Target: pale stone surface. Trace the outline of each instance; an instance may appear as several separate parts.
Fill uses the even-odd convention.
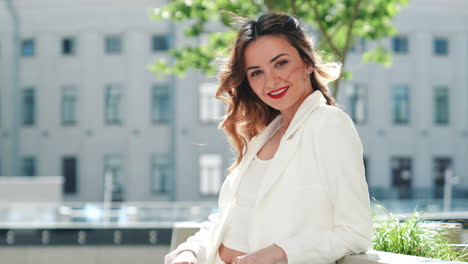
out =
[[[35,247],[0,247],[1,263],[22,264],[87,264],[154,264],[163,263],[164,257],[170,249],[166,246],[77,246],[57,246]]]

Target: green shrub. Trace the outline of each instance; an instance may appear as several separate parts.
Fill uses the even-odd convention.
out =
[[[376,203],[376,207],[385,213],[386,219],[382,220],[378,219],[373,210],[374,222],[374,235],[371,247],[375,250],[422,257],[453,261],[468,261],[468,250],[463,253],[458,251],[449,244],[449,240],[444,231],[438,231],[433,228],[423,225],[423,223],[433,223],[433,222],[423,220],[420,213],[415,210],[409,219],[405,221],[401,221],[391,213],[387,211],[384,207],[373,198]]]

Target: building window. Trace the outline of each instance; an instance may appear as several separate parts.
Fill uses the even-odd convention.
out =
[[[62,86],[61,114],[62,124],[65,125],[72,125],[76,124],[77,118],[77,113],[76,115],[77,107],[77,91],[76,87],[72,86],[64,86],[63,88]]]
[[[167,35],[153,35],[151,39],[151,47],[153,52],[165,51],[169,49],[169,36]]]
[[[108,54],[120,54],[122,51],[122,40],[121,36],[115,35],[111,35],[113,36],[106,36],[105,39],[105,52]]]
[[[449,98],[448,91],[449,93],[448,87],[441,86],[439,87],[435,87],[434,90],[434,102],[434,120],[435,124],[446,125],[449,123]]]
[[[396,124],[408,124],[409,122],[410,115],[409,104],[409,89],[407,85],[394,85],[393,88],[393,97],[392,95],[393,103],[393,123]]]
[[[412,161],[410,157],[392,157],[391,162],[392,168],[392,186],[397,189],[399,198],[404,199],[411,198],[411,190],[413,174],[412,169]]]
[[[444,56],[448,55],[449,49],[448,44],[449,46],[449,42],[447,38],[443,38],[437,37],[433,39],[433,52],[435,55],[439,55]]]
[[[348,94],[350,108],[349,113],[353,121],[357,124],[363,124],[366,122],[367,108],[367,87],[363,84],[354,84],[349,87]]]
[[[62,55],[66,55],[70,56],[71,55],[75,55],[76,51],[76,39],[72,37],[62,38]]]
[[[36,115],[35,110],[36,110],[36,106],[35,89],[33,88],[25,88],[23,91],[23,108],[22,106],[23,112],[23,125],[27,125],[30,126],[35,124],[35,119]]]
[[[72,156],[62,157],[62,174],[64,178],[63,192],[66,194],[75,194],[77,191],[77,169],[78,167],[77,162],[77,158]]]
[[[171,178],[172,174],[170,158],[169,154],[154,154],[151,158],[151,186],[153,194],[169,194],[171,189]]]
[[[407,36],[403,36],[399,35],[392,38],[392,48],[394,53],[400,54],[404,54],[408,53],[408,40]]]
[[[122,89],[120,85],[114,84],[110,84],[105,87],[105,120],[106,124],[114,125],[122,123],[123,102],[122,101]]]
[[[165,84],[157,84],[152,86],[152,92],[151,99],[152,97],[151,108],[151,118],[153,123],[166,123],[170,121],[171,117],[171,105],[170,96],[169,85]]]
[[[443,196],[445,181],[446,174],[449,174],[448,176],[453,176],[449,173],[452,173],[452,159],[449,157],[435,157],[433,160],[433,168],[434,198],[442,198]]]
[[[222,116],[222,106],[221,101],[216,99],[215,96],[217,89],[217,83],[205,83],[200,86],[200,105],[199,109],[200,113],[200,120],[207,123],[212,122],[216,123],[219,122]]]
[[[22,176],[32,177],[37,175],[36,166],[36,158],[33,156],[27,156],[22,158],[21,175]]]
[[[200,176],[199,179],[199,192],[203,195],[217,195],[219,191],[221,182],[222,162],[221,155],[217,154],[202,154],[199,159]]]
[[[358,37],[354,42],[349,49],[350,53],[351,52],[361,53],[366,51],[366,40],[364,38],[360,37]]]
[[[34,39],[25,39],[22,41],[21,54],[24,57],[30,57],[35,55],[35,43]]]
[[[124,185],[123,164],[123,160],[121,155],[115,154],[111,154],[104,157],[104,189],[111,191],[111,201],[124,201]]]

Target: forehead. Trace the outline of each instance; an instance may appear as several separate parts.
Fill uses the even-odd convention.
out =
[[[256,66],[265,65],[269,63],[272,58],[281,53],[285,53],[291,56],[299,56],[297,50],[290,44],[285,36],[281,35],[266,35],[260,37],[251,43],[247,46],[244,53],[245,63],[246,67],[252,66]]]

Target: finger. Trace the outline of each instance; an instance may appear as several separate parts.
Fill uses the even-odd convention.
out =
[[[243,257],[240,256],[236,257],[233,263],[234,264],[241,264],[242,262],[242,258]]]

